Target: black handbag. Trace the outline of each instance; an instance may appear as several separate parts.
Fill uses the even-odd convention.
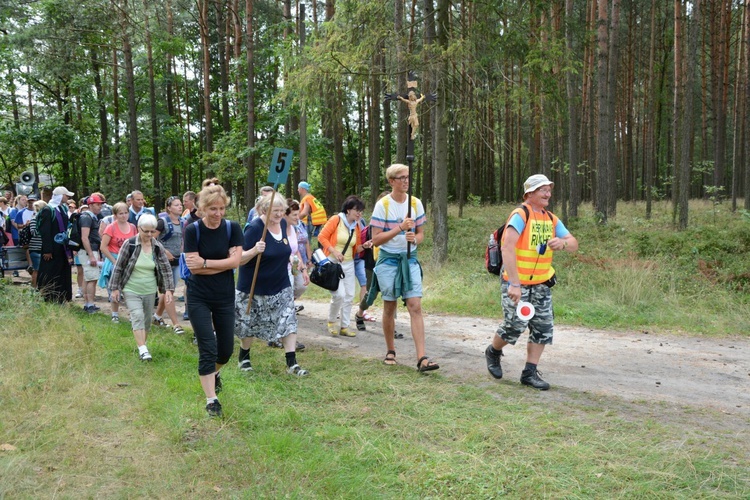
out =
[[[342,267],[338,262],[330,262],[330,261],[322,265],[317,265],[312,271],[309,278],[312,283],[330,291],[336,291],[339,285],[339,281],[345,277]]]
[[[345,277],[342,266],[338,262],[330,261],[330,260],[320,265],[316,265],[312,271],[309,278],[312,283],[330,291],[336,291],[339,285],[339,281]],[[354,230],[351,230],[349,238],[342,253],[345,254],[354,234]]]

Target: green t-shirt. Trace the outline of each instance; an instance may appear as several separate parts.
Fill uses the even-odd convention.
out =
[[[130,277],[124,288],[124,292],[139,295],[152,295],[156,293],[157,289],[157,282],[155,274],[156,265],[153,256],[153,249],[151,253],[141,252],[137,260]]]

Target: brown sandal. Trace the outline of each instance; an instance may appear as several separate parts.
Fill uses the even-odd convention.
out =
[[[390,366],[395,365],[397,364],[396,359],[396,352],[393,350],[388,350],[385,358],[383,362],[385,364]]]

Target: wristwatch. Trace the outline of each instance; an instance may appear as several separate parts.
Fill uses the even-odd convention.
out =
[[[207,260],[204,258],[203,266],[202,266],[204,269],[207,268]]]

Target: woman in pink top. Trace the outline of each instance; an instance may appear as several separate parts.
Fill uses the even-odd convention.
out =
[[[108,282],[117,259],[120,249],[126,240],[137,235],[137,228],[132,224],[128,222],[129,213],[127,204],[123,202],[118,202],[113,206],[114,222],[106,227],[102,236],[100,250],[105,258],[98,284],[102,288],[107,288],[109,295]],[[111,304],[113,322],[119,322],[119,302],[113,301]]]

